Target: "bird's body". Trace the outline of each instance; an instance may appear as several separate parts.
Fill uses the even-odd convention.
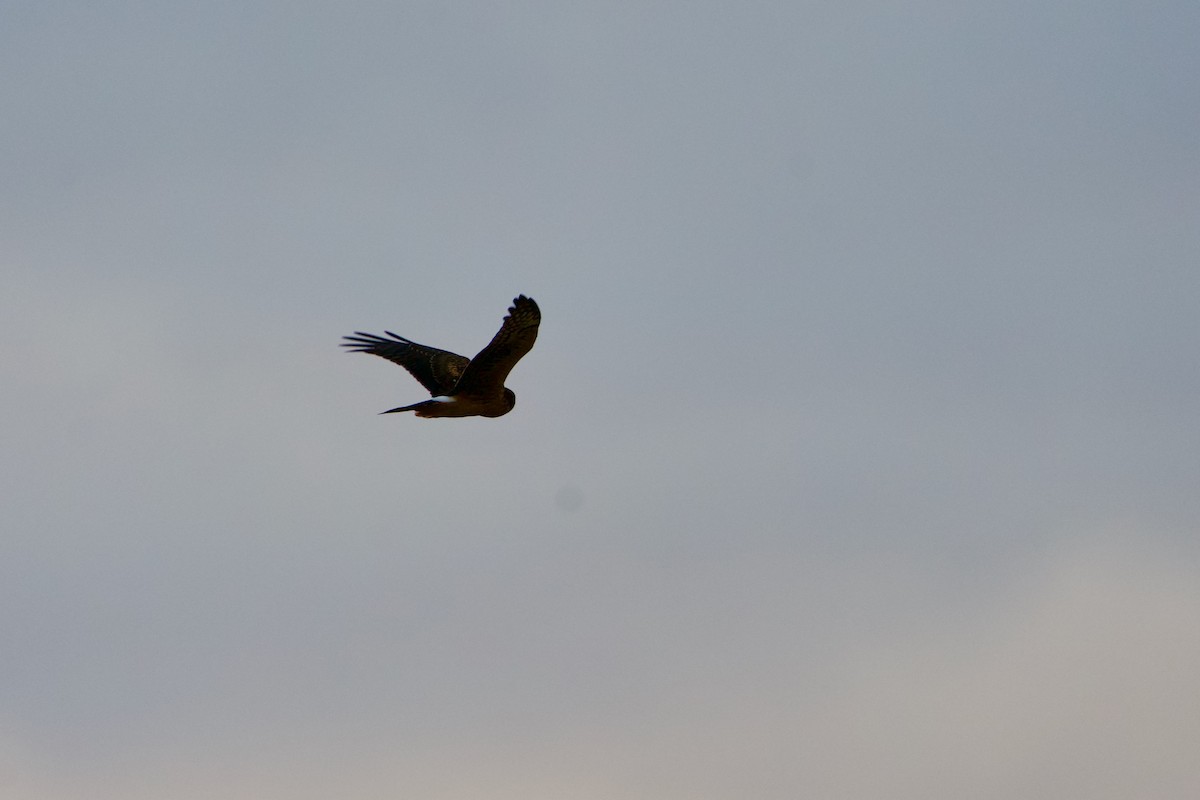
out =
[[[380,413],[394,413],[412,410],[416,416],[429,418],[436,417],[457,417],[474,416],[497,417],[509,412],[515,404],[515,394],[506,389],[511,398],[501,397],[502,403],[495,402],[494,398],[477,398],[447,395],[437,396],[422,402],[386,411]]]
[[[505,379],[518,360],[531,349],[536,339],[541,317],[539,308],[532,299],[519,295],[514,301],[498,332],[489,344],[472,359],[446,351],[421,345],[389,331],[384,331],[390,338],[359,332],[354,336],[346,336],[344,346],[355,352],[364,352],[385,358],[404,367],[434,396],[429,400],[389,410],[381,413],[413,411],[416,416],[429,418],[474,416],[497,417],[508,413],[515,405],[515,394],[504,386]]]

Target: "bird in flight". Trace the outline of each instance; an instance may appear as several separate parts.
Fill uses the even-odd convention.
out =
[[[520,295],[514,301],[493,340],[472,359],[446,351],[419,344],[386,330],[387,337],[355,331],[356,336],[345,336],[343,346],[352,351],[380,356],[405,368],[433,395],[432,399],[382,412],[389,413],[412,411],[420,418],[473,416],[498,417],[508,413],[515,405],[515,393],[503,384],[514,365],[534,346],[541,317],[540,310],[533,299]]]

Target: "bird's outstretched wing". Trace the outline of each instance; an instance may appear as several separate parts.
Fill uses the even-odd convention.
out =
[[[518,361],[531,350],[535,342],[541,317],[540,310],[535,301],[521,294],[513,302],[499,330],[490,343],[471,360],[462,374],[454,390],[456,394],[483,395],[500,392],[509,373]]]
[[[388,338],[356,331],[356,335],[342,337],[348,341],[341,345],[355,352],[363,352],[382,357],[405,368],[434,396],[448,394],[459,380],[469,363],[469,358],[450,352],[422,345],[386,330]]]

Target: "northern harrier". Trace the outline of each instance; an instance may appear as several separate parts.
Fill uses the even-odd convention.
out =
[[[500,417],[515,407],[515,394],[503,384],[514,365],[534,346],[541,317],[539,308],[532,299],[519,295],[514,301],[493,340],[472,359],[446,351],[422,345],[388,331],[384,331],[390,338],[359,332],[354,336],[345,336],[343,346],[355,352],[364,352],[385,358],[405,368],[433,395],[432,399],[382,412],[389,413],[412,411],[420,418],[473,416]]]

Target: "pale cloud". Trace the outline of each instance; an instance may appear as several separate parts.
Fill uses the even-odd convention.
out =
[[[892,644],[869,653],[870,665],[812,724],[820,745],[811,776],[821,791],[848,797],[1047,797],[1068,795],[1104,798],[1180,796],[1200,781],[1200,773],[1187,745],[1200,737],[1200,707],[1194,678],[1200,666],[1200,587],[1190,566],[1158,552],[1141,552],[1137,537],[1109,546],[1077,546],[1050,559],[1039,575],[1009,590],[1007,601],[958,629],[901,633]]]
[[[948,624],[913,618],[899,628],[817,634],[822,652],[807,651],[800,640],[781,648],[785,627],[806,628],[805,612],[795,606],[713,618],[718,634],[707,641],[694,630],[666,648],[683,647],[689,658],[666,684],[651,670],[656,687],[640,704],[579,714],[560,707],[535,728],[514,708],[512,728],[487,720],[480,729],[432,728],[422,742],[390,736],[336,743],[317,730],[277,731],[242,753],[214,741],[187,754],[165,752],[147,763],[89,772],[88,785],[36,770],[36,761],[8,753],[10,785],[20,785],[24,796],[49,800],[222,796],[317,798],[339,793],[369,795],[400,791],[437,799],[554,797],[605,798],[726,796],[739,792],[780,799],[800,793],[851,798],[1051,797],[1065,793],[1104,798],[1183,796],[1200,778],[1190,743],[1200,736],[1200,706],[1195,689],[1200,663],[1200,588],[1190,570],[1163,551],[1145,552],[1133,538],[1079,543],[1044,560],[1034,574],[1010,583],[984,612]],[[769,635],[771,655],[755,650],[756,633]],[[760,564],[751,568],[770,583],[772,570]],[[732,649],[706,650],[719,642]]]

